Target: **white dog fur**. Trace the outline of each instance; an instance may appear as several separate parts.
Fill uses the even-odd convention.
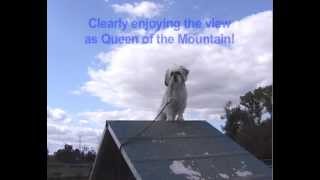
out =
[[[160,108],[160,112],[163,109],[163,111],[158,116],[157,120],[166,121],[182,121],[184,120],[183,115],[187,102],[187,92],[185,84],[185,82],[187,79],[189,72],[189,70],[182,66],[176,66],[172,68],[171,68],[166,71],[165,78],[165,86],[168,86],[167,87],[166,91],[162,100],[162,104]],[[166,105],[164,109],[163,108]]]

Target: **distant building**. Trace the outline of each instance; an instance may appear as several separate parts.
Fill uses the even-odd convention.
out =
[[[272,169],[267,166],[233,141],[205,121],[162,122],[157,122],[140,136],[134,137],[139,131],[151,123],[150,121],[108,121],[106,126],[101,143],[98,150],[96,159],[90,174],[90,180],[188,180],[224,180],[228,179],[232,180],[239,179],[272,180]],[[129,139],[131,139],[128,144],[120,145]],[[121,153],[119,150],[121,145]]]

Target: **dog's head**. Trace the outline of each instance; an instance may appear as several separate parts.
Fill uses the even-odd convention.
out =
[[[171,83],[169,82],[178,83],[184,83],[187,79],[188,73],[189,75],[189,70],[182,66],[177,66],[173,68],[167,70],[165,76],[165,85],[167,86]]]

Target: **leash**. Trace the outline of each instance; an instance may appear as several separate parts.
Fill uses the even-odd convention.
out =
[[[143,128],[143,129],[133,136],[129,138],[124,142],[120,144],[120,149],[119,147],[120,154],[121,152],[122,147],[128,144],[136,137],[139,136],[151,127],[152,127],[157,120],[157,119],[159,116],[164,110],[166,106],[170,103],[171,103],[172,99],[170,99],[162,108],[160,112],[157,115],[153,121],[148,125]],[[118,166],[118,163],[117,164],[118,169],[117,171],[118,175],[116,176],[121,177],[121,168],[119,164]],[[120,159],[116,162],[122,162],[121,161],[120,158],[121,158],[119,154],[119,157],[116,159]]]
[[[130,142],[136,137],[139,136],[151,127],[152,127],[157,120],[157,119],[159,116],[164,110],[167,105],[171,103],[172,99],[170,99],[163,107],[159,113],[157,115],[153,121],[148,125],[143,128],[143,129],[133,136],[129,138],[124,142],[121,144],[120,145],[120,153],[122,148],[122,147],[126,145]]]

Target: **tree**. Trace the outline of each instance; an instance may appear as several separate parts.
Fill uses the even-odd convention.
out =
[[[88,151],[89,147],[83,149],[85,150],[73,149],[72,145],[65,144],[64,149],[60,149],[55,152],[54,155],[54,159],[62,162],[69,163],[81,163],[86,162],[84,163],[93,162],[96,156],[96,152],[93,150]]]
[[[96,152],[92,150],[88,151],[88,152],[86,156],[86,161],[91,162],[93,162],[94,161],[96,156]]]
[[[243,96],[240,97],[240,105],[232,105],[231,101],[227,102],[225,107],[226,119],[227,119],[226,124],[224,128],[225,133],[231,138],[246,149],[257,157],[262,159],[265,158],[272,158],[272,85],[269,86],[255,89],[253,92],[248,92]],[[265,114],[269,114],[269,118],[263,120],[263,115],[267,115]]]
[[[261,124],[261,115],[266,111],[270,113],[271,116],[272,114],[272,87],[271,85],[263,88],[260,87],[256,89],[252,92],[248,92],[243,96],[240,97],[241,102],[239,103],[246,108],[249,114],[256,124]]]

